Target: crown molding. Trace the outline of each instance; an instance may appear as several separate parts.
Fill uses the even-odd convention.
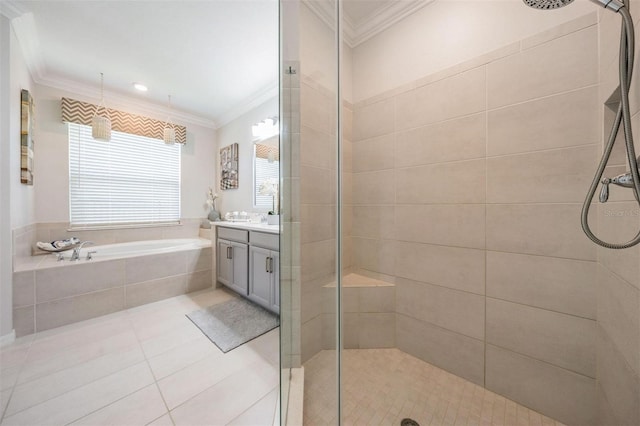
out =
[[[279,96],[279,84],[277,83],[263,88],[247,98],[235,106],[225,113],[217,117],[217,129],[229,123],[240,116],[273,98]]]
[[[355,27],[355,35],[352,40],[353,46],[354,47],[382,32],[403,19],[435,1],[435,0],[397,0],[374,11],[374,13],[363,20],[363,22]]]
[[[44,60],[35,22],[33,15],[20,2],[0,0],[0,13],[11,19],[11,24],[21,48],[28,69],[34,83],[63,91],[79,97],[88,102],[95,102],[100,98],[95,86],[82,83],[51,74],[47,69]],[[166,106],[111,91],[105,91],[105,100],[110,108],[133,109],[138,113],[164,120],[170,113],[171,119],[181,123],[189,123],[212,129],[217,129],[266,101],[278,95],[278,83],[259,90],[234,107],[218,117],[212,118],[180,110],[174,107],[170,112]]]
[[[137,114],[143,114],[158,119],[163,120],[170,116],[172,121],[193,124],[207,128],[215,129],[219,127],[215,121],[210,118],[187,112],[174,108],[169,109],[164,105],[156,104],[147,100],[143,100],[116,92],[105,90],[104,95],[106,105],[110,108],[126,110],[131,109]],[[98,102],[100,97],[97,86],[85,84],[59,77],[47,77],[33,79],[36,84],[60,90],[81,98],[81,100],[88,102]]]
[[[355,23],[347,13],[343,14],[342,36],[344,41],[349,47],[353,48],[381,32],[420,9],[436,0],[395,0],[386,5],[377,9],[360,23]],[[301,0],[305,5],[332,30],[335,30],[335,10],[333,2],[308,0]]]
[[[24,5],[18,2],[14,1],[6,0],[2,0],[4,1],[0,1],[0,14],[3,15],[9,19],[14,19],[23,15],[28,12]]]

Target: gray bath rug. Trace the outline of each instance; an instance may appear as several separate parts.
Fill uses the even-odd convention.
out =
[[[279,317],[263,308],[243,298],[234,298],[234,299],[193,312],[186,315],[221,351],[225,353],[245,343],[266,333],[279,326]]]

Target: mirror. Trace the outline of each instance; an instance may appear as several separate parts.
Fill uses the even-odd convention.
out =
[[[253,207],[257,209],[262,209],[278,214],[278,205],[277,207],[280,159],[279,154],[278,137],[277,135],[268,139],[255,142],[253,149]]]

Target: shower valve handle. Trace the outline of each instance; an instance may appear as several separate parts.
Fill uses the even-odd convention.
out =
[[[609,184],[613,181],[609,178],[606,178],[601,181],[602,185],[602,187],[599,198],[600,203],[605,203],[608,201],[609,195]]]

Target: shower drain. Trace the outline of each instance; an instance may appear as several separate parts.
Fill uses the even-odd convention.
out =
[[[408,418],[405,418],[401,420],[401,426],[420,426],[418,422],[412,419]]]

